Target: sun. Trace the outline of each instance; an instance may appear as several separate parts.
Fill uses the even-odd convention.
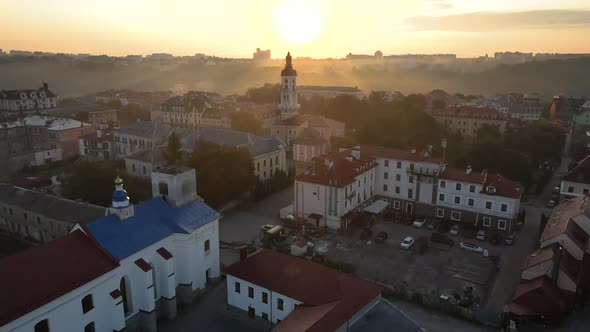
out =
[[[318,38],[322,31],[323,19],[321,11],[316,2],[305,0],[291,0],[281,2],[276,9],[274,15],[275,25],[278,33],[285,39],[291,42],[299,44],[305,44],[313,41]]]

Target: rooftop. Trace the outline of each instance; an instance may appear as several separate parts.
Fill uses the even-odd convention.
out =
[[[228,146],[239,148],[247,148],[249,151],[252,157],[258,157],[281,149],[284,147],[284,143],[277,137],[261,137],[248,133],[226,129],[212,128],[203,128],[197,131],[194,131],[184,136],[181,140],[181,144],[188,149],[193,149],[199,141],[211,142],[219,145]]]
[[[125,135],[141,137],[151,139],[159,139],[167,137],[173,132],[183,132],[187,130],[179,128],[173,128],[165,124],[151,122],[149,121],[139,121],[132,123],[127,127],[114,131],[120,135]]]
[[[467,118],[479,119],[483,119],[504,121],[508,120],[508,116],[505,114],[495,109],[491,108],[483,108],[468,106],[455,106],[442,109],[432,111],[432,115],[435,117],[442,117]]]
[[[225,272],[230,275],[279,293],[304,303],[276,327],[276,331],[334,331],[351,318],[365,306],[381,294],[383,287],[363,279],[337,271],[303,259],[269,250],[264,249],[228,267]]]
[[[0,202],[7,205],[13,206],[42,215],[48,218],[73,224],[80,222],[86,222],[104,216],[106,212],[106,208],[86,203],[79,202],[31,190],[15,187],[5,184],[0,184]]]
[[[32,248],[18,254],[0,259],[0,281],[2,297],[0,304],[0,326],[4,325],[107,273],[118,266],[117,262],[97,245],[80,230],[76,230],[68,235]]]
[[[571,170],[561,179],[564,181],[573,182],[577,183],[590,184],[590,156],[587,156],[582,160]]]
[[[565,299],[560,291],[547,276],[542,276],[519,285],[513,298],[512,302],[509,306],[511,312],[516,314],[525,316],[530,315],[546,315],[551,316],[563,314],[567,309],[567,304]]]
[[[573,217],[583,214],[586,205],[586,201],[585,197],[577,197],[566,201],[558,205],[554,208],[550,217],[542,233],[539,241],[542,242],[565,232],[567,231],[568,225]]]
[[[152,163],[161,163],[165,162],[164,153],[166,146],[158,146],[151,149],[140,151],[129,156],[125,157],[125,159],[135,160]]]
[[[357,88],[359,87],[333,86],[319,86],[303,85],[297,87],[298,92],[299,91],[333,91],[347,93],[351,93],[360,92],[363,91]]]
[[[117,259],[121,260],[138,251],[174,233],[190,234],[194,230],[219,218],[219,213],[211,208],[203,201],[199,199],[178,207],[173,207],[159,197],[134,205],[134,215],[121,221],[115,213],[87,223],[84,225],[93,235],[99,244]]]

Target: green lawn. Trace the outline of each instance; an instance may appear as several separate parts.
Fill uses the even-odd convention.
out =
[[[31,247],[31,245],[21,240],[15,239],[3,234],[0,234],[0,257],[12,255]]]

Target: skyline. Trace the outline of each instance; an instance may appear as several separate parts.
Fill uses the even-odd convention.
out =
[[[206,3],[183,0],[161,1],[157,0],[93,1],[50,0],[46,6],[38,6],[34,0],[24,0],[0,11],[0,28],[4,32],[0,38],[0,48],[7,50],[41,51],[59,53],[86,53],[119,56],[133,54],[170,53],[176,55],[190,55],[201,53],[222,57],[250,58],[255,48],[272,49],[273,58],[280,58],[290,50],[296,57],[343,58],[350,52],[356,54],[371,54],[377,50],[387,54],[428,54],[453,53],[460,57],[472,57],[504,51],[515,51],[539,53],[590,53],[590,45],[581,42],[590,32],[590,4],[582,0],[561,1],[539,0],[512,1],[504,0],[491,2],[460,0],[406,0],[394,1],[379,0],[367,1],[362,8],[353,0],[289,0],[230,1],[222,3]]]

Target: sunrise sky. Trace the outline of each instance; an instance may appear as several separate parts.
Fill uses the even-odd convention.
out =
[[[555,52],[564,53],[590,53],[590,0],[317,0],[99,0],[22,0],[16,1],[0,0],[0,49],[38,50],[52,52],[107,54],[111,55],[144,54],[163,52],[184,55],[199,53],[231,57],[250,57],[255,48],[271,49],[274,58],[283,57],[287,50],[293,51],[296,56],[343,57],[348,53],[372,53],[378,49],[387,54],[422,53],[453,53],[463,57],[477,56],[496,51]]]

